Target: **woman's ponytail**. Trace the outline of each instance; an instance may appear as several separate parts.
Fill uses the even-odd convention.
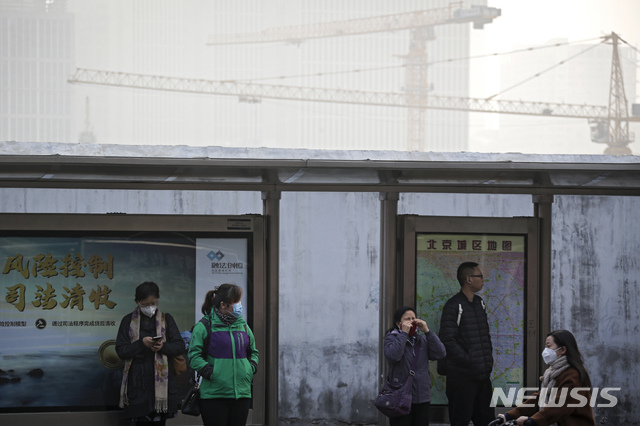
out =
[[[211,311],[214,305],[214,300],[217,287],[216,288],[216,289],[208,291],[205,297],[204,303],[202,304],[201,311],[204,316],[208,315]]]

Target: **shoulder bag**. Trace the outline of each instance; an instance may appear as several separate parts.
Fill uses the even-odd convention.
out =
[[[199,381],[200,377],[199,374],[195,381],[192,377],[190,380],[191,385],[187,393],[182,402],[181,407],[181,412],[186,415],[196,416],[200,416],[200,409],[199,405],[200,399],[200,386]]]
[[[182,355],[176,355],[178,356],[171,357],[171,359],[174,369],[175,374],[178,375],[185,373],[187,370],[187,362],[184,356]]]
[[[412,401],[412,384],[415,373],[415,368],[417,356],[414,348],[414,354],[411,367],[408,378],[404,384],[398,388],[392,387],[387,378],[383,387],[374,401],[374,404],[379,411],[388,417],[396,417],[406,415],[410,413]]]

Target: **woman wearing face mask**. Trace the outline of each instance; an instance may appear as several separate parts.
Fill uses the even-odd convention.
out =
[[[541,378],[541,386],[539,391],[517,408],[498,416],[502,421],[515,419],[519,426],[545,426],[557,424],[559,426],[595,426],[594,414],[590,404],[591,398],[591,383],[589,375],[584,366],[582,356],[578,349],[577,343],[572,333],[566,330],[557,330],[548,334],[545,343],[545,348],[542,353],[543,360],[549,366]],[[579,398],[573,397],[577,393]],[[579,390],[573,388],[584,388]]]
[[[194,327],[189,345],[188,354],[190,366],[202,376],[200,408],[204,426],[242,426],[246,424],[251,401],[251,384],[258,365],[258,354],[253,333],[242,316],[242,288],[232,284],[223,284],[206,294],[201,310],[211,326],[210,333],[202,322],[198,322]]]
[[[135,293],[136,309],[122,319],[116,340],[116,351],[118,356],[125,361],[119,406],[124,409],[125,417],[134,420],[136,425],[164,425],[166,419],[175,417],[179,401],[175,387],[175,376],[170,358],[184,353],[185,347],[178,328],[172,316],[158,310],[159,288],[154,282],[144,282],[137,287]]]
[[[412,385],[412,404],[410,414],[403,416],[390,418],[390,426],[428,426],[431,396],[431,381],[429,369],[429,360],[435,360],[444,358],[446,354],[445,347],[436,334],[430,330],[424,320],[416,318],[415,311],[409,307],[402,307],[396,311],[393,318],[394,326],[387,331],[384,341],[384,355],[388,362],[389,368],[387,379],[392,386],[397,387],[405,383],[415,359],[415,373]],[[425,334],[417,333],[418,329]]]

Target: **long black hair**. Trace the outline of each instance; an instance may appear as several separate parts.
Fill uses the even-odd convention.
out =
[[[227,304],[232,304],[238,302],[242,296],[242,288],[234,284],[223,284],[206,293],[205,300],[201,308],[202,314],[206,316],[210,313],[213,307],[220,308],[220,303],[223,302]]]
[[[584,365],[583,358],[578,348],[576,340],[573,334],[567,330],[556,330],[549,333],[546,337],[551,336],[558,347],[565,347],[566,351],[565,355],[570,366],[578,370],[580,377],[582,386],[591,387],[591,382],[590,377]]]
[[[406,306],[404,306],[396,310],[393,316],[393,323],[391,327],[387,330],[386,334],[398,328],[397,323],[401,322],[402,318],[407,311],[412,311],[415,315],[416,310],[414,308]]]

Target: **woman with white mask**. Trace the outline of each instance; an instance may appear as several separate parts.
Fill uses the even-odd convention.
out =
[[[518,407],[497,417],[503,421],[516,420],[517,426],[596,426],[591,402],[591,381],[588,373],[585,368],[582,356],[572,333],[566,330],[556,330],[548,334],[545,341],[545,347],[541,355],[548,367],[541,378],[540,390]]]
[[[116,340],[116,353],[125,363],[121,388],[120,407],[124,409],[125,418],[134,420],[136,425],[160,426],[165,424],[166,419],[175,417],[179,400],[176,389],[176,377],[171,358],[185,353],[185,345],[175,321],[170,314],[162,312],[158,309],[159,299],[159,288],[154,282],[144,282],[136,288],[135,296],[136,308],[122,319]]]

